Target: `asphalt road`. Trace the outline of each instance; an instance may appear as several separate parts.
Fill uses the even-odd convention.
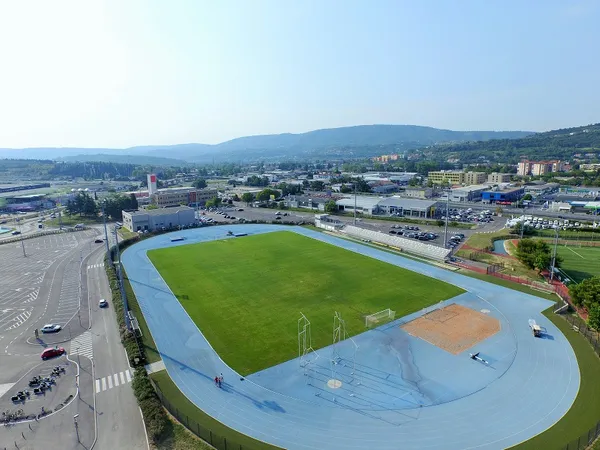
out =
[[[37,408],[53,409],[61,396],[66,397],[71,390],[75,394],[71,401],[65,403],[59,411],[38,421],[13,425],[6,433],[0,433],[0,447],[73,449],[82,447],[103,449],[128,448],[147,448],[142,419],[128,381],[121,384],[120,389],[96,393],[96,370],[101,378],[114,369],[118,377],[115,382],[128,379],[123,370],[129,367],[119,339],[112,310],[98,311],[97,300],[100,296],[109,297],[109,292],[103,264],[105,246],[92,242],[104,230],[100,228],[24,240],[26,258],[19,242],[0,246],[0,271],[2,282],[0,286],[0,406],[8,400],[9,410]],[[10,397],[39,367],[41,361],[39,355],[43,348],[56,345],[64,347],[69,355],[56,359],[56,363],[70,364],[77,376],[66,375],[57,389],[58,395],[28,401],[23,406],[11,405]],[[45,323],[56,323],[62,325],[62,331],[52,334],[40,334],[37,340],[33,331],[42,327]],[[71,387],[63,392],[64,386]]]
[[[91,337],[94,354],[94,390],[96,397],[96,403],[98,431],[98,438],[95,448],[100,450],[129,449],[146,449],[148,446],[140,411],[132,391],[130,381],[133,374],[120,341],[116,321],[115,312],[110,299],[110,290],[104,270],[104,252],[98,251],[88,261],[88,290],[91,304],[92,318]],[[109,308],[98,308],[98,302],[102,298],[109,299]]]

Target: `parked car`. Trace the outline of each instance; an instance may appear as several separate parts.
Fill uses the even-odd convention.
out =
[[[104,242],[103,239],[95,239],[94,243],[102,243]]]
[[[240,212],[243,211],[245,210],[242,208],[239,208],[236,210]]]
[[[21,232],[17,230],[14,231],[10,234],[14,235],[18,235],[22,233]]]
[[[99,308],[103,308],[108,307],[108,303],[106,299],[100,299],[98,304]]]
[[[53,348],[46,348],[41,354],[41,359],[46,360],[50,358],[51,358],[63,355],[65,353],[65,349],[62,347],[55,347]]]
[[[46,324],[39,330],[43,333],[54,333],[59,331],[63,328],[60,325],[56,324]]]

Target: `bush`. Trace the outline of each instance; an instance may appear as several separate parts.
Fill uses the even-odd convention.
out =
[[[144,368],[139,368],[135,370],[132,385],[133,390],[143,415],[149,437],[153,442],[157,442],[165,431],[168,423],[168,418],[160,401],[157,396],[155,391]]]

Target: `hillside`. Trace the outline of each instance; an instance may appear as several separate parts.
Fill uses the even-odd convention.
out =
[[[590,125],[561,129],[540,133],[517,139],[495,139],[477,142],[469,142],[446,144],[439,144],[431,147],[428,151],[433,156],[440,158],[457,157],[463,162],[475,161],[478,157],[484,157],[493,160],[515,163],[523,157],[531,159],[550,159],[554,158],[568,160],[572,158],[574,154],[600,152],[600,123]]]
[[[245,161],[258,159],[329,158],[374,156],[389,148],[394,151],[404,151],[430,145],[478,140],[518,138],[532,134],[531,132],[515,131],[456,131],[409,125],[365,125],[359,126],[317,130],[306,133],[252,136],[238,138],[215,145],[197,144],[184,144],[168,146],[142,146],[123,149],[48,148],[22,149],[0,149],[0,158],[67,158],[71,160],[80,160],[91,155],[104,155],[102,160],[119,161],[115,156],[122,157],[128,155],[136,157],[126,162],[141,161],[147,156],[184,160],[190,162],[233,161]]]

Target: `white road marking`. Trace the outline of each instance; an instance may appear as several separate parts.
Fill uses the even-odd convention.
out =
[[[100,379],[96,379],[95,385],[96,387],[96,393],[100,392]]]
[[[114,379],[114,383],[115,387],[120,385],[119,384],[118,374],[115,374],[113,375]]]
[[[131,376],[129,370],[126,370],[125,373],[127,380],[127,382],[131,382]]]
[[[106,380],[103,376],[102,381],[102,391],[105,391],[107,388],[106,384]]]
[[[113,376],[108,376],[107,379],[108,385],[108,389],[112,389],[113,388],[112,377]]]
[[[119,376],[120,375],[121,384],[125,384],[125,377],[123,372],[120,372]]]

